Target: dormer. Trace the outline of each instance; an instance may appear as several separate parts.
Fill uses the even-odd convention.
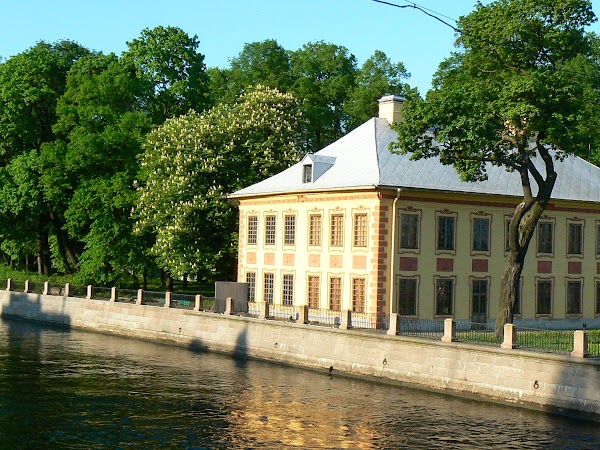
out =
[[[323,156],[314,154],[307,154],[301,162],[302,170],[302,184],[313,183],[335,164],[336,157]]]

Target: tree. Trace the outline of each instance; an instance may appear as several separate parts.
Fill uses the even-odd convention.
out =
[[[10,249],[4,248],[12,257],[27,256],[31,249],[30,234],[36,235],[37,244],[38,272],[50,273],[50,260],[49,233],[53,231],[63,243],[61,227],[54,221],[51,204],[44,201],[39,182],[39,152],[43,143],[52,141],[55,137],[53,127],[56,121],[56,107],[58,99],[65,90],[67,72],[82,55],[90,54],[88,50],[70,41],[61,41],[54,44],[40,42],[32,48],[9,59],[0,66],[0,181],[4,203],[2,207],[3,221],[8,224],[19,223],[23,230],[27,230],[28,236],[24,236],[20,246],[12,226],[3,227],[0,238]]]
[[[412,152],[415,159],[437,156],[443,164],[452,164],[465,181],[486,180],[486,170],[490,165],[501,166],[520,175],[524,199],[516,206],[509,228],[510,248],[502,278],[500,305],[496,322],[496,332],[501,335],[504,323],[512,322],[515,297],[527,250],[537,223],[548,203],[556,180],[554,161],[565,158],[569,153],[587,152],[592,133],[596,142],[599,128],[591,129],[589,123],[597,123],[599,92],[598,64],[594,54],[591,37],[585,31],[585,27],[595,21],[590,2],[585,0],[498,0],[486,5],[478,3],[473,12],[459,20],[457,44],[461,50],[442,63],[434,79],[434,86],[424,100],[417,99],[406,103],[403,112],[406,121],[397,125],[399,136],[394,148],[403,152]]]
[[[234,58],[230,62],[230,68],[226,70],[227,92],[219,98],[221,102],[232,103],[243,93],[254,86],[259,85],[276,89],[282,92],[288,92],[293,83],[289,53],[273,39],[268,39],[263,41],[244,44],[243,50]],[[211,75],[218,81],[219,73],[211,71]]]
[[[218,277],[230,278],[236,257],[237,231],[237,216],[235,208],[224,200],[224,195],[268,177],[282,170],[299,159],[298,144],[298,122],[301,118],[293,96],[268,88],[258,87],[243,94],[234,105],[219,105],[201,115],[194,112],[167,121],[149,135],[141,161],[141,183],[139,189],[140,198],[134,212],[137,218],[136,231],[141,234],[150,232],[156,237],[151,251],[160,267],[176,277],[186,274],[198,274],[206,280],[214,280]]]
[[[67,76],[67,89],[57,105],[58,120],[53,129],[59,138],[42,146],[42,180],[45,198],[53,204],[55,213],[71,237],[80,243],[79,276],[82,281],[117,283],[129,277],[130,273],[140,269],[144,262],[143,247],[133,232],[133,220],[130,216],[136,195],[133,183],[137,176],[139,166],[137,155],[141,153],[141,145],[151,126],[150,119],[142,110],[152,92],[151,85],[136,75],[136,68],[130,61],[120,60],[114,55],[97,54],[82,58],[73,67]]]
[[[356,88],[350,93],[350,97],[343,107],[349,117],[348,130],[353,129],[377,115],[378,107],[378,100],[385,95],[395,95],[409,97],[417,93],[401,80],[411,77],[402,62],[392,63],[384,52],[376,50],[372,56],[365,62],[357,73]]]
[[[138,69],[141,76],[151,82],[154,87],[154,96],[150,100],[148,106],[154,124],[162,124],[166,119],[187,113],[191,109],[200,113],[209,106],[208,87],[208,79],[204,62],[204,56],[198,52],[199,41],[196,35],[190,36],[179,28],[171,26],[166,27],[158,26],[152,29],[144,29],[139,38],[127,43],[129,49],[122,56],[127,60],[132,60]]]
[[[317,151],[341,137],[347,130],[347,115],[343,108],[356,84],[356,58],[344,47],[320,41],[306,44],[301,49],[291,53],[292,72],[295,82],[291,92],[302,101],[302,110],[307,123],[307,139],[305,146],[307,151]]]

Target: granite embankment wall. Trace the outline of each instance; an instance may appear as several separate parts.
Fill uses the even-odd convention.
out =
[[[377,377],[422,388],[461,395],[487,398],[562,413],[574,413],[600,421],[600,362],[596,360],[458,343],[450,343],[374,333],[344,330],[186,310],[79,298],[0,291],[1,315],[57,324],[69,327],[176,343],[198,350],[218,351],[315,368],[330,369],[360,376]]]

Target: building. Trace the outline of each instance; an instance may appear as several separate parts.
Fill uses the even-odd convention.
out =
[[[404,316],[423,318],[453,318],[478,322],[493,321],[497,312],[502,272],[507,251],[507,225],[515,207],[522,199],[521,186],[517,175],[498,167],[489,167],[487,182],[463,183],[452,166],[444,166],[435,158],[411,162],[410,155],[391,154],[388,144],[397,138],[389,123],[400,118],[402,99],[390,96],[381,99],[379,118],[373,118],[334,143],[278,174],[229,196],[240,204],[238,280],[250,283],[251,301],[370,313],[397,313]],[[551,202],[540,220],[530,246],[522,276],[516,321],[529,326],[564,327],[599,326],[600,319],[600,169],[577,157],[571,156],[561,162],[556,161],[557,180]]]

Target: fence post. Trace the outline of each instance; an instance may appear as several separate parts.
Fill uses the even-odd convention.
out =
[[[341,316],[340,330],[341,329],[348,329],[352,327],[352,311],[350,310],[343,310]]]
[[[268,316],[269,318],[269,303],[267,302],[261,302],[260,305],[259,318],[262,319],[266,319]]]
[[[202,296],[201,294],[197,294],[195,297],[195,302],[194,311],[200,311],[202,304]]]
[[[65,294],[64,292],[65,297],[69,297],[70,295],[70,283],[66,283],[65,286]]]
[[[453,342],[457,341],[456,336],[456,322],[451,318],[446,318],[444,321],[444,334],[441,340],[444,342]]]
[[[25,280],[24,287],[24,293],[26,293],[30,292],[29,281],[30,280]]]
[[[91,299],[93,294],[93,287],[92,285],[88,285],[87,288],[87,293],[86,297],[87,299]]]
[[[301,305],[300,308],[298,322],[304,324],[308,324],[309,322],[309,309],[308,305]]]
[[[14,281],[10,278],[8,279],[7,280],[7,284],[6,288],[8,291],[12,291],[14,288]]]
[[[165,303],[164,307],[169,308],[171,307],[171,302],[172,292],[168,291],[166,291],[165,294]]]
[[[389,327],[387,333],[389,335],[396,335],[399,330],[398,331],[399,319],[399,315],[395,313],[391,313],[393,314],[390,314],[390,318]]]
[[[232,315],[233,313],[233,301],[232,297],[227,297],[226,300],[226,304],[225,308],[224,315]]]
[[[138,289],[136,304],[141,305],[142,305],[143,297],[143,289]]]
[[[44,295],[48,295],[50,291],[49,284],[49,282],[45,280],[42,294]]]
[[[576,330],[574,333],[574,348],[571,353],[572,357],[585,358],[589,356],[588,349],[588,338],[587,331],[580,330]]]
[[[111,289],[111,296],[110,301],[112,302],[116,302],[117,296],[117,288],[113,286]]]
[[[501,345],[501,348],[506,349],[513,349],[517,348],[517,331],[512,323],[506,323],[504,326],[504,339]]]

